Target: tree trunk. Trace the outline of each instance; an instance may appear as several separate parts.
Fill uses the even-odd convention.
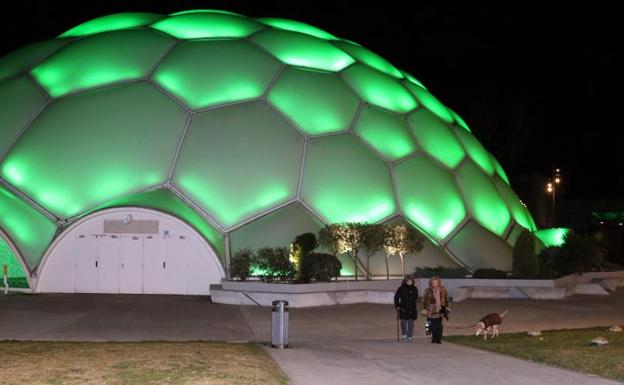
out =
[[[356,282],[358,279],[358,270],[357,255],[355,254],[352,255],[354,266],[354,275]]]
[[[389,265],[388,261],[389,255],[386,255],[386,259],[385,263],[386,263],[387,280],[389,280]]]
[[[367,255],[366,265],[367,275],[367,280],[371,280],[370,265],[369,260],[370,262],[370,255]]]
[[[400,259],[401,259],[401,263],[402,269],[403,277],[404,279],[406,275],[405,270],[404,257],[402,253],[399,253]]]

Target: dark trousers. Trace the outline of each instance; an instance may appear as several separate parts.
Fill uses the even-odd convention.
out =
[[[414,320],[410,319],[401,319],[400,322],[402,335],[408,335],[406,336],[411,337],[413,336],[414,324]]]
[[[436,319],[429,319],[430,323],[430,328],[432,335],[432,341],[433,343],[437,343],[441,342],[443,331],[442,318],[438,318]]]

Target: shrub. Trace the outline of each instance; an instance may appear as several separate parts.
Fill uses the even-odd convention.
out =
[[[513,265],[512,269],[514,276],[525,278],[536,278],[540,272],[540,263],[535,248],[535,237],[529,230],[524,230],[518,237],[513,249]]]
[[[230,276],[233,278],[237,278],[244,281],[251,276],[251,272],[252,262],[254,258],[253,253],[250,249],[241,249],[236,252],[232,257],[230,263]]]
[[[416,267],[412,275],[413,278],[429,278],[434,276],[438,276],[441,278],[464,278],[469,275],[469,271],[465,269],[460,267],[456,268],[451,268],[439,266],[435,267]]]
[[[483,279],[504,279],[508,278],[507,274],[505,271],[494,269],[478,269],[472,274],[472,278]]]
[[[300,279],[299,275],[301,270],[301,261],[304,256],[312,252],[318,245],[317,239],[315,233],[304,233],[297,236],[294,240],[291,246],[292,247],[291,252],[290,259],[293,265],[295,272],[295,277],[298,281]]]
[[[289,252],[287,248],[283,247],[274,248],[266,247],[258,250],[256,258],[254,262],[255,267],[260,274],[260,278],[265,282],[282,281],[289,281],[293,279],[294,275],[294,268],[289,259]]]
[[[571,233],[566,236],[565,243],[559,247],[549,247],[545,249],[539,254],[540,270],[540,276],[544,278],[555,278],[574,273],[578,274],[595,270],[599,270],[603,268],[605,264],[607,252],[607,246],[600,234],[585,236],[575,233]]]
[[[341,263],[337,257],[331,254],[321,253],[310,253],[302,256],[299,278],[302,283],[307,283],[312,281],[323,282],[328,282],[332,279],[339,276],[342,267]]]

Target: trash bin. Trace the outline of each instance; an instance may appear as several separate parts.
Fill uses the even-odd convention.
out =
[[[272,302],[272,347],[280,349],[288,347],[288,317],[289,319],[288,301],[282,300],[277,300]]]

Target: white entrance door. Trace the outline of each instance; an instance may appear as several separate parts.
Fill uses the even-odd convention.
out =
[[[137,294],[142,293],[143,287],[143,239],[138,237],[125,237],[121,239],[120,244],[121,252],[120,293]]]
[[[143,293],[150,294],[165,294],[165,279],[166,257],[166,244],[165,239],[158,235],[153,237],[146,237],[144,240],[143,267]]]
[[[94,237],[86,235],[81,235],[76,238],[74,247],[75,253],[75,267],[74,271],[75,283],[75,292],[82,293],[94,293],[98,291],[97,251],[97,241]]]
[[[187,259],[188,241],[185,236],[174,235],[167,239],[166,238],[167,247],[165,278],[165,292],[168,294],[187,294],[187,289],[189,278],[189,271]]]
[[[219,267],[212,261],[205,257],[200,250],[196,249],[191,242],[184,242],[179,244],[181,251],[186,255],[189,268],[189,278],[187,288],[187,294],[194,295],[199,295],[209,293],[210,289],[210,284],[214,282],[219,282],[221,278],[219,271]]]
[[[119,293],[120,287],[120,241],[118,237],[109,235],[98,238],[98,247],[99,251],[98,266],[98,293]]]

